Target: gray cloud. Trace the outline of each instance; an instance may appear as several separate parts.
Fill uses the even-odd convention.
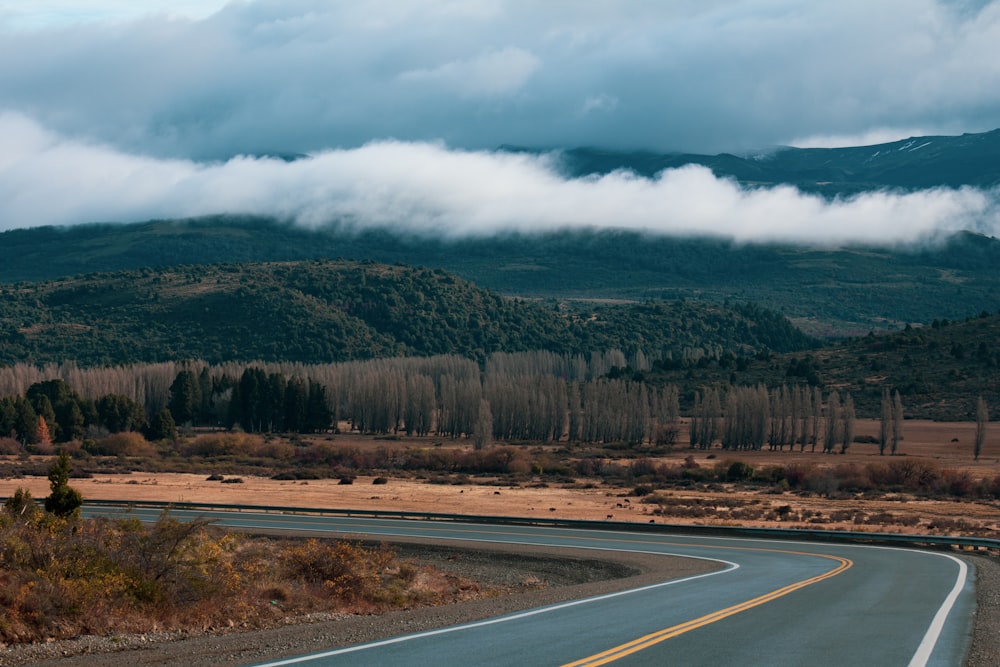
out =
[[[565,179],[550,167],[550,157],[495,153],[498,144],[546,147],[582,146],[714,152],[779,144],[840,145],[885,141],[914,134],[980,131],[1000,127],[1000,0],[847,0],[802,3],[798,0],[546,0],[373,0],[362,2],[299,0],[233,2],[214,12],[150,0],[151,14],[124,0],[50,0],[13,6],[0,0],[0,228],[229,213],[273,214],[314,226],[336,220],[454,235],[482,234],[501,229],[542,230],[573,226],[624,227],[667,233],[711,233],[746,240],[905,242],[964,227],[995,235],[999,232],[997,192],[939,189],[909,194],[874,193],[829,203],[788,188],[748,190],[694,166],[644,180],[623,172],[592,179]],[[247,156],[286,153],[309,155],[293,163]]]
[[[371,1],[263,1],[233,3],[208,17],[187,18],[160,14],[114,21],[63,22],[27,29],[0,13],[0,110],[21,113],[68,137],[93,141],[135,154],[202,160],[271,152],[312,152],[363,145],[373,140],[438,141],[466,149],[489,149],[501,144],[544,146],[580,145],[712,152],[792,142],[847,141],[852,137],[904,135],[914,128],[941,133],[987,130],[1000,125],[1000,71],[996,67],[1000,37],[1000,2],[949,2],[945,0],[847,0],[803,3],[798,0],[699,1],[585,0]]]
[[[600,178],[566,179],[555,171],[552,157],[449,149],[441,144],[383,141],[356,148],[324,151],[291,163],[275,159],[240,157],[209,164],[128,154],[111,147],[60,137],[19,114],[0,115],[0,228],[195,216],[224,212],[272,215],[315,226],[336,220],[357,226],[388,226],[420,233],[451,236],[481,235],[501,230],[540,231],[582,226],[628,228],[666,234],[714,234],[746,241],[765,240],[830,243],[854,242],[895,243],[925,239],[950,230],[973,229],[994,235],[1000,232],[1000,208],[997,194],[970,189],[937,189],[908,194],[872,193],[831,203],[787,187],[747,190],[698,166],[666,171],[653,180],[618,172]]]

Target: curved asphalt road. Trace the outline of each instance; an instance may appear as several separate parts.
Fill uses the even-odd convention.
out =
[[[962,664],[971,632],[975,593],[963,561],[945,554],[895,548],[532,527],[233,512],[171,512],[178,519],[200,515],[230,528],[314,531],[320,534],[414,537],[660,553],[718,560],[725,568],[709,574],[503,616],[494,619],[273,662],[267,665],[520,665],[699,665],[838,666],[952,666]],[[139,518],[154,518],[158,511],[135,510]]]

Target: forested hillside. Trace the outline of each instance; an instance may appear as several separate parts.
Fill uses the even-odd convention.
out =
[[[930,326],[909,328],[890,334],[862,336],[806,353],[793,353],[753,359],[722,358],[701,360],[697,365],[656,362],[646,379],[656,384],[678,383],[684,396],[697,388],[714,387],[724,390],[730,385],[805,385],[851,393],[860,414],[877,417],[883,388],[898,390],[905,397],[907,416],[949,420],[974,420],[977,397],[983,396],[991,406],[1000,404],[1000,315],[984,313],[961,321],[933,320]]]
[[[235,360],[297,361],[319,363],[366,358],[455,354],[481,360],[491,353],[536,350],[582,354],[611,349],[674,357],[798,350],[810,347],[815,342],[773,312],[747,305],[732,307],[681,302],[604,305],[525,301],[506,298],[442,271],[362,262],[318,261],[213,265],[94,274],[41,283],[19,283],[0,287],[0,364],[74,361],[84,365],[200,359],[213,363]]]
[[[442,269],[509,297],[652,299],[751,302],[780,312],[814,335],[840,336],[903,328],[908,323],[929,323],[936,318],[960,319],[996,306],[1000,299],[1000,240],[964,232],[924,246],[889,248],[812,248],[766,244],[735,244],[726,240],[649,236],[634,232],[586,230],[442,240],[377,230],[360,231],[341,228],[306,229],[268,219],[217,217],[194,220],[16,230],[0,234],[0,283],[46,280],[95,272],[225,262],[285,261],[319,258],[346,258]]]

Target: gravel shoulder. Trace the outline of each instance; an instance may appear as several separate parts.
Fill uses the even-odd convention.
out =
[[[138,664],[189,667],[240,665],[284,658],[409,633],[457,624],[587,596],[598,595],[717,569],[715,563],[667,556],[597,551],[585,558],[567,557],[566,551],[546,547],[502,546],[470,549],[466,542],[428,544],[416,542],[395,542],[400,557],[422,564],[431,564],[480,583],[512,590],[511,594],[438,607],[428,607],[367,616],[318,614],[292,620],[288,625],[260,631],[222,631],[215,634],[168,633],[104,638],[91,637],[0,650],[0,665],[32,665],[58,667],[131,667]],[[969,556],[968,560],[976,577],[977,609],[966,667],[992,667],[1000,663],[1000,564],[995,557]]]

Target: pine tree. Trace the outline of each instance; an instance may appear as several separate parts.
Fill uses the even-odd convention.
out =
[[[69,455],[64,451],[59,454],[56,461],[50,469],[48,475],[50,483],[51,495],[45,499],[45,510],[59,517],[72,517],[78,515],[83,501],[81,494],[68,484],[71,468]]]
[[[150,422],[147,432],[147,438],[152,441],[167,440],[175,441],[177,438],[177,427],[170,410],[165,408],[154,415]]]
[[[182,370],[177,375],[170,387],[170,397],[168,406],[175,422],[180,424],[193,423],[200,410],[202,401],[200,386],[198,379],[191,370]]]

